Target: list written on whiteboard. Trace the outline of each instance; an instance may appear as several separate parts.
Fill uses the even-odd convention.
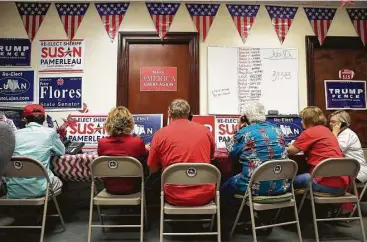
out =
[[[261,96],[261,92],[262,76],[263,72],[264,72],[260,54],[260,48],[239,48],[238,57],[238,89],[239,109],[239,113],[242,113],[243,106],[250,101],[256,101],[260,100]]]

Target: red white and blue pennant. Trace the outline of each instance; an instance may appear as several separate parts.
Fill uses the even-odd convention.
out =
[[[171,25],[175,15],[180,5],[179,3],[168,3],[148,2],[150,3],[146,3],[147,8],[152,19],[156,29],[159,35],[162,40],[164,39]]]
[[[348,14],[355,28],[355,29],[362,41],[364,46],[366,46],[367,40],[367,8],[351,8],[347,9]]]
[[[111,41],[112,42],[113,42],[116,36],[122,21],[126,13],[130,3],[126,2],[118,2],[114,3],[95,3],[95,6],[101,18],[102,22],[109,37]]]

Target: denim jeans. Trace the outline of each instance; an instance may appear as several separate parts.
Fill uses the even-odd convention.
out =
[[[312,187],[313,191],[316,192],[320,192],[334,194],[339,194],[344,192],[346,188],[342,188],[330,187],[318,184],[316,180],[313,180]],[[303,174],[297,175],[295,179],[293,184],[294,184],[295,189],[304,188],[306,188],[308,185],[309,180],[311,179],[311,175],[309,173],[305,173]]]

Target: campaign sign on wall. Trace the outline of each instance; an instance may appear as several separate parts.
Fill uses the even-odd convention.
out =
[[[303,130],[301,120],[302,119],[298,116],[267,116],[266,121],[276,125],[280,128],[285,136],[285,139],[286,143],[290,143],[291,141],[296,139],[301,133]]]
[[[216,149],[219,151],[226,151],[226,147],[225,142],[230,140],[233,135],[234,135],[237,125],[239,117],[240,116],[216,116],[215,119],[215,137]]]
[[[141,137],[141,138],[146,144],[150,144],[154,134],[161,128],[163,127],[163,114],[134,114],[133,117],[135,123],[133,133],[137,136]]]
[[[206,115],[194,115],[192,119],[192,121],[203,125],[207,127],[213,136],[214,139],[215,137],[215,118],[214,116]]]
[[[82,109],[83,104],[82,99],[82,77],[47,77],[43,78],[39,78],[39,102],[45,109],[50,110],[78,110]]]
[[[177,91],[177,67],[141,67],[140,70],[140,91]]]
[[[350,80],[346,81],[336,80],[324,80],[325,88],[325,95],[326,109],[329,110],[347,109],[362,110],[366,110],[366,81],[355,81]]]
[[[65,40],[40,40],[40,47],[39,72],[83,72],[84,61],[85,45],[84,40],[71,40],[73,41]]]
[[[0,71],[0,103],[28,103],[34,101],[34,71]]]
[[[29,39],[4,38],[0,38],[0,66],[16,66],[14,67],[23,66],[30,66],[31,58],[31,43]]]

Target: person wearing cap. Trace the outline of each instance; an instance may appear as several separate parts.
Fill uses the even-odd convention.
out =
[[[40,161],[47,171],[54,191],[61,189],[62,185],[63,185],[60,179],[53,174],[50,168],[51,158],[52,155],[61,156],[65,154],[65,148],[58,135],[54,129],[42,126],[45,121],[45,110],[41,105],[35,104],[24,106],[23,115],[26,121],[26,127],[15,131],[15,145],[14,156],[24,156]],[[33,198],[40,197],[45,195],[47,182],[45,178],[7,178],[6,181],[7,193],[7,197],[12,199]]]

